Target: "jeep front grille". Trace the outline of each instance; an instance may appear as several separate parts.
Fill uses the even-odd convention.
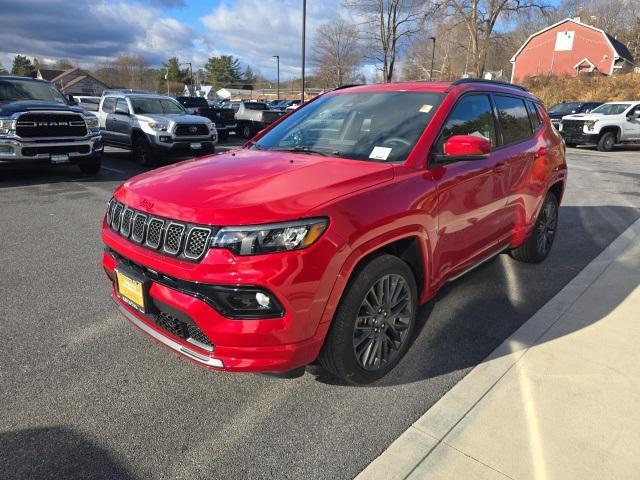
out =
[[[152,216],[132,209],[112,199],[108,204],[106,219],[112,230],[136,243],[160,253],[191,261],[198,261],[204,256],[209,247],[209,241],[216,227],[189,224]]]
[[[74,113],[63,113],[49,112],[45,113],[27,112],[18,117],[16,125],[16,135],[23,138],[38,138],[83,137],[87,135],[87,129],[85,121],[81,115]]]
[[[188,342],[197,344],[201,344],[200,347],[209,350],[213,345],[211,341],[197,325],[183,321],[167,313],[160,311],[158,314],[154,315],[154,321],[158,326],[172,335]]]

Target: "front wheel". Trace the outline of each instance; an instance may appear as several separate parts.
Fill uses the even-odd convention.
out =
[[[600,138],[597,145],[597,151],[605,151],[607,152],[612,150],[615,144],[616,138],[614,132],[605,132]]]
[[[151,148],[147,140],[144,137],[140,136],[135,139],[133,146],[133,158],[135,162],[142,166],[150,166],[153,162],[152,153]]]
[[[366,384],[378,380],[394,368],[407,351],[414,327],[418,303],[416,282],[412,272],[408,265],[397,257],[390,255],[383,255],[373,259],[355,273],[355,277],[345,291],[322,349],[319,359],[322,366],[332,374],[354,384]]]
[[[533,230],[528,239],[520,246],[510,251],[510,255],[516,260],[528,263],[540,263],[547,257],[551,249],[555,236],[558,220],[558,202],[556,197],[553,193],[549,192],[546,197]]]

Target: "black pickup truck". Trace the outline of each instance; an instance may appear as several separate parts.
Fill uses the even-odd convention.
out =
[[[98,120],[93,114],[88,113],[81,108],[69,105],[67,98],[48,82],[24,77],[0,76],[0,169],[7,167],[28,167],[43,164],[63,165],[76,164],[82,172],[92,174],[97,172],[100,168],[103,149]]]
[[[237,127],[235,117],[235,111],[231,108],[215,108],[210,106],[204,97],[196,97],[180,96],[175,99],[191,114],[206,117],[215,123],[219,139],[223,140],[227,138],[230,132],[235,132]]]

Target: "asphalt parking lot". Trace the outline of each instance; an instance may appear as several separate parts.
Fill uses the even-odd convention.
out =
[[[0,181],[0,224],[1,312],[0,386],[0,478],[121,478],[125,479],[194,478],[352,478],[469,371],[543,305],[640,215],[640,150],[619,150],[608,154],[581,149],[569,149],[569,185],[561,208],[557,239],[550,257],[541,265],[520,264],[502,254],[443,289],[435,299],[422,307],[414,345],[398,367],[384,381],[369,387],[351,387],[333,380],[316,367],[309,367],[302,377],[287,379],[261,375],[234,375],[204,371],[149,341],[115,312],[109,298],[109,284],[101,268],[100,222],[107,202],[118,183],[144,170],[131,162],[125,152],[109,153],[99,174],[88,178],[71,168],[7,174]]]

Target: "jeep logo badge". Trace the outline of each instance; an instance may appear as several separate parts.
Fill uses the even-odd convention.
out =
[[[193,125],[189,127],[189,132],[193,134],[197,133],[198,129],[197,126]]]

